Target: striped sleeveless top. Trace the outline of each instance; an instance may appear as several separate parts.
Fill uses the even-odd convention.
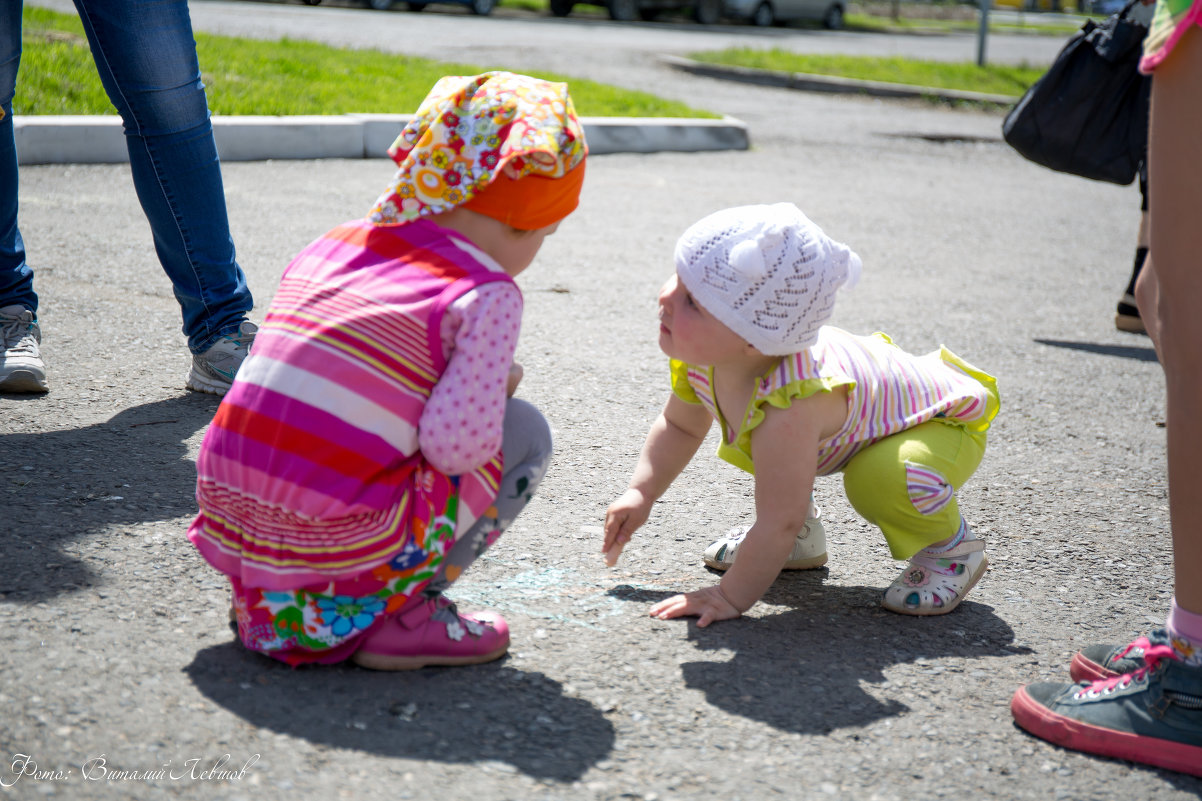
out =
[[[974,431],[986,431],[999,408],[995,379],[945,349],[917,357],[899,349],[887,335],[858,336],[831,326],[822,326],[817,343],[804,351],[782,358],[776,368],[761,378],[742,421],[724,420],[712,391],[712,368],[671,361],[673,391],[684,401],[703,404],[724,429],[718,456],[749,472],[754,472],[751,444],[752,431],[764,418],[766,403],[786,409],[792,400],[808,397],[818,392],[846,385],[848,393],[848,416],[839,432],[820,443],[816,475],[828,475],[842,469],[859,450],[874,442],[936,418],[962,425]]]

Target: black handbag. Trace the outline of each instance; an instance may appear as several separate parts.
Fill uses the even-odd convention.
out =
[[[1131,183],[1146,152],[1151,80],[1137,69],[1147,28],[1129,18],[1133,6],[1141,0],[1131,0],[1122,10],[1100,23],[1090,20],[1069,40],[1045,75],[1033,84],[1007,115],[1002,126],[1004,140],[1027,159],[1052,169],[1092,179],[1124,184]]]

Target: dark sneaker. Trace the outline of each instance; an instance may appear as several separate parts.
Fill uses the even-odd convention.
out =
[[[191,369],[186,382],[187,389],[223,396],[230,388],[237,372],[248,353],[258,329],[254,323],[244,319],[236,332],[222,336],[218,341],[202,354],[197,354],[193,356]]]
[[[39,326],[32,311],[20,305],[11,305],[0,309],[0,393],[43,393],[48,391],[44,364],[40,357],[39,347],[41,339]]]
[[[1092,682],[1075,684],[1043,683],[1022,686],[1011,699],[1011,710],[1017,724],[1030,733],[1062,747],[1113,758],[1122,759],[1202,777],[1202,667],[1182,663],[1162,629],[1132,644],[1142,650],[1145,666],[1129,673]]]
[[[1146,329],[1143,323],[1133,295],[1125,293],[1116,306],[1115,324],[1117,329],[1125,332],[1141,334],[1146,334]]]
[[[1074,682],[1091,682],[1133,672],[1146,666],[1143,656],[1143,650],[1138,641],[1126,646],[1116,646],[1107,644],[1090,646],[1075,654],[1070,665],[1070,674]]]

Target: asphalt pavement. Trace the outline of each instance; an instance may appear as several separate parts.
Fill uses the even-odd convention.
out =
[[[0,796],[81,799],[749,799],[1190,799],[1202,795],[1202,780],[1060,750],[1014,728],[1007,703],[1022,682],[1065,679],[1075,649],[1097,641],[1122,642],[1163,621],[1171,592],[1161,373],[1147,338],[1115,331],[1112,311],[1129,273],[1138,219],[1139,191],[1055,174],[1023,161],[997,138],[1000,114],[726,83],[664,69],[650,79],[663,94],[693,97],[748,124],[750,150],[596,156],[579,207],[519,281],[527,300],[519,356],[527,373],[519,393],[546,413],[558,450],[541,492],[509,532],[452,589],[461,607],[499,609],[514,631],[510,655],[494,665],[388,674],[341,666],[292,670],[245,651],[226,627],[227,591],[182,535],[193,513],[194,456],[218,401],[182,390],[188,364],[175,301],[158,265],[124,164],[24,166],[21,178],[22,230],[37,277],[50,394],[0,397],[0,611],[7,635],[0,653]],[[613,570],[599,554],[603,509],[624,488],[644,434],[668,393],[666,362],[656,347],[655,291],[672,272],[672,244],[689,223],[725,205],[790,200],[864,258],[864,281],[840,299],[834,323],[855,332],[883,331],[917,353],[943,344],[998,377],[1002,403],[983,465],[960,497],[967,519],[986,540],[992,567],[963,605],[945,618],[907,618],[880,609],[879,594],[898,572],[879,535],[849,509],[836,476],[818,481],[831,558],[826,568],[784,576],[744,618],[707,627],[647,617],[652,601],[717,580],[700,559],[710,539],[752,516],[751,480],[713,456],[712,440],[667,495]],[[393,171],[385,159],[234,161],[223,168],[235,241],[262,316],[287,261],[321,232],[365,212]]]

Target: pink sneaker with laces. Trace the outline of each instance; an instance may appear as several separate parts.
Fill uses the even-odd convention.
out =
[[[1144,666],[1130,672],[1086,683],[1066,684],[1047,682],[1022,686],[1012,697],[1011,710],[1017,724],[1032,734],[1064,748],[1146,764],[1202,778],[1202,666],[1186,663],[1163,628],[1139,639],[1116,655],[1121,660],[1138,652]]]
[[[350,659],[361,667],[377,670],[407,670],[430,666],[447,666],[477,664],[496,660],[506,654],[510,640],[508,625],[500,615],[490,612],[459,614],[454,604],[441,595],[432,598],[420,595],[410,601],[398,612],[365,635],[359,648]]]

